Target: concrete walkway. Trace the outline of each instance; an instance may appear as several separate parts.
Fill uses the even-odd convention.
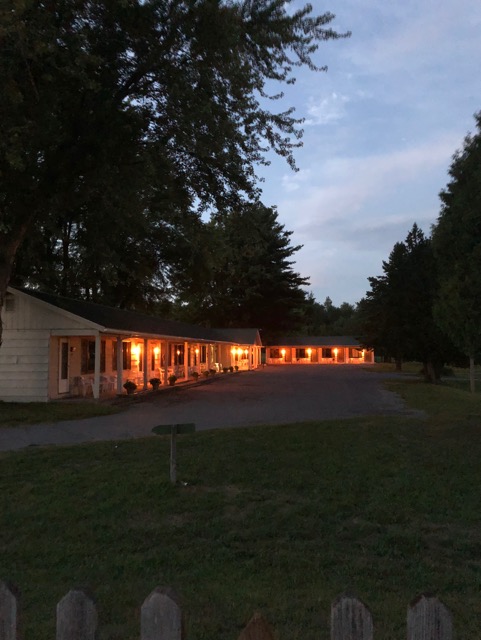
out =
[[[301,365],[289,367],[268,367],[255,371],[236,374],[220,374],[210,383],[176,387],[150,397],[115,415],[47,424],[30,425],[0,429],[0,451],[17,450],[31,446],[76,444],[96,441],[119,440],[150,436],[153,427],[160,424],[195,422],[197,430],[298,422],[315,420],[338,419],[369,415],[404,415],[412,417],[420,413],[408,410],[399,396],[384,389],[382,382],[396,374],[384,374],[366,371],[357,366],[315,366]]]

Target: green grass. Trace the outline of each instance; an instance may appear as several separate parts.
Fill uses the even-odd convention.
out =
[[[39,403],[35,402],[31,403],[20,403],[0,402],[0,427],[9,426],[15,426],[23,424],[33,424],[86,418],[103,415],[107,415],[118,412],[120,408],[93,402],[82,402],[64,401],[60,402]]]
[[[453,612],[457,636],[468,640],[478,638],[481,577],[481,419],[481,400],[459,390],[413,382],[393,384],[410,405],[430,413],[427,419],[381,418],[206,432],[178,438],[179,478],[188,484],[173,488],[168,482],[168,438],[159,437],[143,440],[2,454],[0,485],[0,540],[2,576],[20,587],[24,636],[42,640],[53,637],[55,603],[73,586],[85,586],[97,596],[101,636],[105,640],[132,640],[139,637],[139,605],[156,585],[170,585],[182,595],[189,640],[234,640],[254,610],[262,610],[284,640],[327,640],[330,602],[342,591],[353,590],[372,608],[378,638],[404,639],[406,604],[421,591],[437,591]]]

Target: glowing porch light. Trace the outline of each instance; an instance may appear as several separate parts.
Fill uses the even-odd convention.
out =
[[[333,351],[335,356],[336,357],[337,357],[338,351],[337,347],[336,349],[335,347]]]
[[[307,353],[309,360],[311,357],[312,349],[310,348],[307,349]]]
[[[240,347],[237,349],[237,353],[239,356],[242,355],[242,349]]]
[[[139,344],[137,344],[132,347],[132,352],[137,359],[140,357],[141,348]]]
[[[287,351],[283,348],[282,350],[281,348],[281,352],[282,358],[285,358],[286,352]]]
[[[199,350],[197,347],[195,350],[195,354],[198,355],[199,354]]]
[[[234,355],[236,354],[236,349],[237,348],[233,347],[231,349],[231,354]]]
[[[181,352],[180,349],[176,349],[178,350],[176,352],[177,356],[179,356]]]
[[[154,346],[153,352],[154,350],[154,354],[157,358],[158,357],[160,353],[160,349],[157,345],[155,348]]]

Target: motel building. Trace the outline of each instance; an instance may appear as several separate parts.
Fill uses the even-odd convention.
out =
[[[374,351],[365,349],[355,337],[349,336],[296,336],[277,339],[275,344],[266,345],[266,365],[323,364],[331,365],[350,364],[374,364]]]

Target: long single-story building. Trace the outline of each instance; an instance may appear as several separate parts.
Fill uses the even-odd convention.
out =
[[[262,343],[257,329],[210,329],[190,324],[166,320],[140,313],[72,299],[33,290],[17,289],[9,287],[2,314],[3,326],[3,342],[0,348],[0,400],[13,402],[46,401],[74,396],[91,396],[95,398],[124,393],[123,385],[129,379],[141,389],[147,389],[151,378],[159,378],[164,385],[172,374],[182,381],[208,370],[220,371],[231,366],[246,370],[256,368],[260,365]]]
[[[374,352],[364,348],[357,339],[351,336],[296,336],[277,339],[275,344],[266,345],[266,363],[270,365],[321,364],[357,364],[374,363]]]

